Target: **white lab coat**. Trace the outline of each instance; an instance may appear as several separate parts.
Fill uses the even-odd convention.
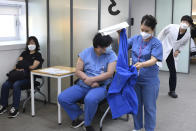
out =
[[[167,26],[159,33],[158,38],[162,43],[163,49],[163,61],[161,62],[156,63],[161,67],[162,67],[162,63],[165,62],[171,51],[173,48],[173,52],[175,52],[177,50],[181,51],[182,48],[187,44],[190,39],[191,35],[190,32],[190,28],[188,28],[184,36],[179,40],[177,40],[179,31],[180,25],[176,24],[171,24]],[[177,67],[177,63],[178,57],[174,57],[175,63],[175,67]]]

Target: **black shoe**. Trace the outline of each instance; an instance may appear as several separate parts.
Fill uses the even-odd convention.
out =
[[[1,105],[0,106],[0,115],[4,114],[7,110],[6,107],[5,107]]]
[[[82,120],[76,119],[78,120],[73,120],[71,126],[73,128],[77,128],[83,125],[84,123],[84,121]]]
[[[89,126],[85,127],[84,125],[84,129],[83,127],[84,131],[95,131],[93,127],[91,126]]]
[[[10,110],[10,112],[8,118],[13,118],[17,117],[17,116],[19,113],[18,109],[15,109],[13,106]]]
[[[173,91],[169,92],[168,91],[168,95],[173,98],[178,98],[178,95]]]

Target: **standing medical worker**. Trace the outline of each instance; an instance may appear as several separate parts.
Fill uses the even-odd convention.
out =
[[[160,41],[157,38],[153,37],[154,30],[157,23],[156,19],[151,15],[146,15],[142,17],[140,29],[141,29],[141,34],[128,39],[128,49],[132,49],[132,62],[136,67],[138,70],[139,74],[138,79],[135,86],[135,90],[138,98],[138,114],[133,116],[134,120],[134,124],[135,130],[133,131],[139,131],[144,127],[146,131],[154,131],[156,124],[156,102],[158,95],[160,83],[158,75],[159,71],[159,68],[156,63],[158,61],[162,61],[162,45]],[[144,107],[145,124],[143,127],[143,105]]]
[[[186,15],[181,18],[181,22],[180,25],[176,24],[171,24],[167,26],[159,33],[158,38],[162,43],[163,47],[163,61],[166,61],[170,73],[169,84],[170,91],[168,93],[169,96],[173,98],[177,98],[178,96],[175,91],[176,89],[177,77],[176,72],[177,58],[181,51],[182,47],[183,47],[187,44],[190,39],[191,36],[190,29],[189,27],[193,25],[193,21],[191,17],[187,15]]]

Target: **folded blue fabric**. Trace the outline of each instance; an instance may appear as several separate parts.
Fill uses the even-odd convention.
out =
[[[136,114],[137,114],[138,108],[138,103],[137,96],[134,89],[134,86],[136,83],[138,73],[136,67],[134,66],[129,66],[128,63],[128,51],[127,42],[126,29],[123,29],[120,34],[119,49],[117,64],[116,71],[114,78],[109,88],[108,93],[107,99],[110,107],[111,108],[112,116],[113,119],[120,117],[125,114],[131,114],[129,113]]]

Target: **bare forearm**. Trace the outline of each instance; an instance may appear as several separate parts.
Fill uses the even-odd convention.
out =
[[[106,80],[113,77],[113,73],[107,72],[106,73],[102,73],[102,74],[98,76],[92,77],[93,82],[98,82]]]
[[[118,33],[118,45],[119,47],[120,37],[120,32],[116,32]]]
[[[145,62],[142,62],[143,67],[149,67],[155,65],[157,61],[156,59],[151,59]]]
[[[32,70],[36,69],[39,65],[41,63],[39,61],[35,60],[32,66],[29,66],[29,69]]]
[[[32,66],[34,65],[28,67],[30,68],[28,69],[32,70],[36,68],[36,66]]]
[[[80,78],[81,80],[85,80],[88,76],[83,72],[79,70],[77,71],[76,72],[76,76]]]
[[[88,76],[83,72],[84,67],[84,63],[80,57],[79,56],[76,66],[76,76],[80,78],[80,79],[84,81]]]

